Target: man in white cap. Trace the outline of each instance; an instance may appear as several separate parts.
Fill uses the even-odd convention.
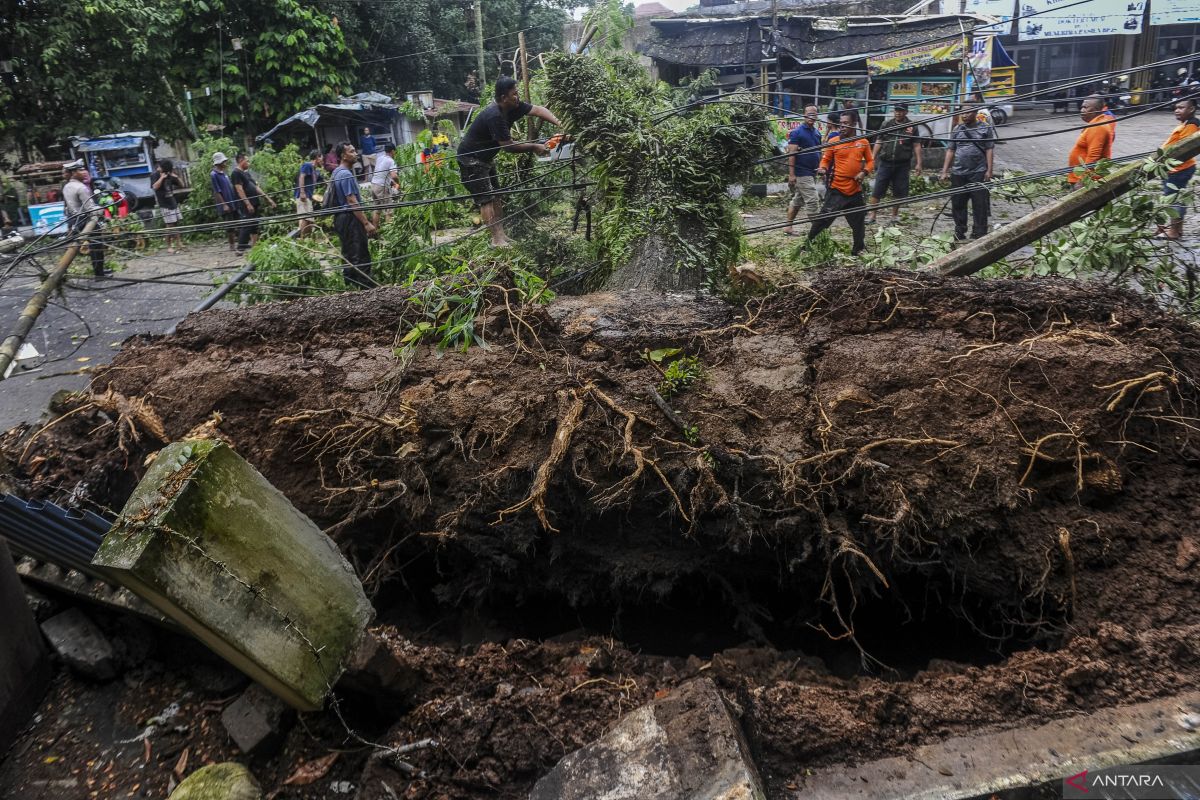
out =
[[[223,222],[227,223],[227,234],[230,251],[237,250],[236,229],[235,222],[239,219],[238,208],[238,199],[231,181],[226,173],[228,158],[220,151],[214,153],[212,157],[213,169],[210,173],[214,202]]]
[[[64,165],[64,173],[67,178],[67,182],[63,189],[65,212],[69,231],[73,234],[81,230],[90,220],[95,219],[97,224],[88,241],[90,258],[94,275],[99,278],[112,273],[104,267],[105,247],[98,231],[103,225],[103,211],[93,198],[91,189],[84,182],[88,175],[87,167],[81,159]]]

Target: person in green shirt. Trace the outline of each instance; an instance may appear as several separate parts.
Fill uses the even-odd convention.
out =
[[[922,173],[922,146],[918,128],[908,117],[908,104],[901,102],[893,105],[893,121],[882,130],[874,146],[873,154],[876,164],[876,176],[872,193],[869,203],[871,208],[866,220],[869,225],[877,220],[875,207],[891,188],[895,200],[909,197],[910,172],[914,171],[919,177]],[[891,208],[892,221],[897,221],[900,208],[897,204]]]

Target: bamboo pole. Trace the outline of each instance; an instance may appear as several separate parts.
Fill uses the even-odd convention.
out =
[[[94,217],[88,221],[80,232],[77,240],[60,258],[56,266],[47,276],[26,305],[19,318],[12,334],[8,336],[0,346],[0,380],[4,379],[6,371],[14,359],[23,341],[46,306],[49,298],[59,285],[87,236],[97,226],[97,221]]]
[[[969,275],[977,272],[1025,246],[1033,241],[1075,221],[1141,184],[1143,162],[1139,161],[1125,166],[1099,181],[1089,181],[1087,188],[1077,189],[1064,198],[1032,212],[1026,216],[940,258],[929,265],[928,270],[947,275]],[[1200,132],[1176,143],[1165,151],[1165,157],[1184,162],[1200,154]]]

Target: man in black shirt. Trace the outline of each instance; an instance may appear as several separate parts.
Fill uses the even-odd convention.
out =
[[[549,152],[545,145],[535,142],[512,142],[511,124],[530,114],[557,126],[562,124],[548,109],[521,101],[515,79],[504,75],[497,79],[495,86],[495,102],[490,104],[475,117],[458,147],[458,158],[462,182],[478,207],[484,222],[490,231],[493,246],[504,246],[509,244],[502,225],[502,203],[499,195],[495,194],[500,188],[496,171],[493,162],[500,149],[513,153],[532,152],[540,156]]]
[[[237,252],[245,252],[257,243],[259,233],[258,212],[264,200],[274,209],[277,205],[271,197],[262,193],[249,171],[249,161],[245,152],[237,154],[235,161],[237,166],[229,176],[237,197],[237,209],[243,222],[239,230]]]

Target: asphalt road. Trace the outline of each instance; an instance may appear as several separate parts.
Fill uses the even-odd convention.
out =
[[[26,341],[42,354],[25,369],[17,368],[7,380],[0,381],[0,430],[40,419],[52,395],[59,390],[79,390],[86,386],[94,367],[109,363],[130,335],[166,332],[214,289],[214,277],[244,264],[244,258],[228,251],[225,241],[187,245],[182,253],[169,255],[161,249],[148,254],[114,253],[109,259],[125,265],[115,276],[103,279],[84,277],[91,269],[85,255],[76,260],[64,290],[40,316]],[[0,340],[11,333],[23,308],[41,281],[29,274],[0,282]],[[55,258],[41,257],[42,268],[51,268]]]

